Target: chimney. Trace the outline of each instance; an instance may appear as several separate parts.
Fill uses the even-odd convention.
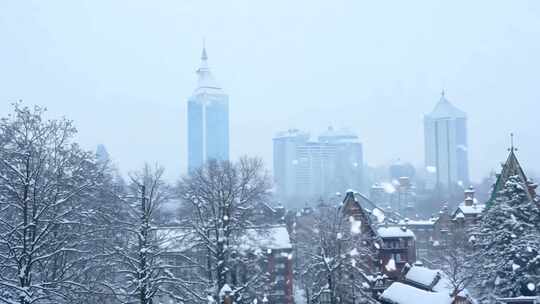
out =
[[[409,219],[407,218],[404,219],[404,224],[401,228],[402,231],[406,232],[408,228],[409,224]]]
[[[465,206],[472,206],[474,203],[474,199],[475,191],[472,185],[469,188],[464,191],[465,198],[464,202]]]

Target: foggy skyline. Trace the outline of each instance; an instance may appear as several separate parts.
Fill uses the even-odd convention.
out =
[[[365,163],[372,165],[385,165],[398,158],[422,167],[424,159],[423,115],[432,111],[444,88],[448,100],[468,114],[469,162],[472,180],[477,181],[506,159],[510,132],[514,132],[519,159],[528,174],[540,172],[540,145],[537,133],[540,98],[537,87],[540,65],[540,3],[532,1],[455,1],[377,2],[339,1],[317,2],[309,1],[256,3],[249,1],[116,1],[56,1],[46,2],[28,1],[8,2],[0,2],[0,80],[2,84],[0,110],[5,116],[10,110],[10,103],[22,99],[26,105],[45,105],[52,117],[65,116],[73,120],[79,131],[78,138],[86,149],[93,149],[102,142],[122,171],[134,170],[145,162],[157,162],[166,167],[168,177],[175,178],[186,171],[187,160],[186,104],[195,87],[203,36],[206,40],[210,66],[218,82],[230,96],[231,160],[245,154],[263,157],[270,171],[272,158],[272,138],[276,132],[292,128],[302,129],[316,135],[331,125],[337,128],[346,127],[358,134],[363,144]]]

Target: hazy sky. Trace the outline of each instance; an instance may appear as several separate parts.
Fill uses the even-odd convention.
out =
[[[133,170],[146,161],[163,163],[172,179],[178,176],[186,169],[186,101],[194,89],[202,41],[206,37],[209,62],[218,81],[230,95],[231,153],[234,158],[244,154],[263,156],[270,169],[272,160],[272,136],[278,131],[294,127],[318,133],[330,125],[349,128],[357,132],[364,144],[364,157],[369,164],[382,165],[399,158],[421,165],[423,161],[423,115],[433,109],[443,87],[449,100],[468,113],[470,169],[473,179],[479,179],[505,159],[511,131],[515,132],[521,162],[528,171],[540,172],[540,164],[540,1],[316,1],[312,0],[226,1],[177,0],[173,1],[4,1],[0,2],[0,113],[3,117],[10,109],[10,102],[22,99],[27,103],[45,105],[53,116],[63,115],[75,121],[79,131],[78,140],[89,150],[102,142],[123,171]]]

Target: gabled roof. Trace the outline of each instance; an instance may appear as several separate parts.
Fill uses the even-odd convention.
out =
[[[404,219],[401,215],[395,212],[392,212],[379,207],[372,201],[366,196],[359,192],[351,191],[347,192],[352,192],[355,199],[363,208],[367,213],[372,215],[376,219],[378,223],[382,223],[385,221],[394,222],[396,223]]]
[[[371,216],[362,206],[357,200],[353,191],[348,191],[340,207],[341,211],[344,215],[351,216],[360,221],[362,225],[362,231],[365,231],[365,229],[369,229],[369,233],[374,236],[375,234],[375,230],[373,225],[373,221]]]
[[[521,166],[518,161],[514,151],[515,149],[511,146],[510,152],[501,172],[497,177],[497,179],[493,187],[491,195],[489,200],[487,206],[491,205],[491,203],[495,201],[499,192],[503,189],[506,183],[511,176],[518,176],[519,180],[527,187],[529,186],[527,178]],[[529,200],[533,201],[532,195],[530,191],[526,191],[528,196]]]
[[[452,218],[462,217],[463,216],[477,216],[481,214],[486,207],[486,205],[485,204],[481,204],[473,203],[473,205],[469,206],[464,203],[461,203],[455,210],[453,214],[452,213]]]
[[[443,92],[439,101],[436,105],[432,112],[426,115],[426,118],[434,119],[449,118],[466,118],[466,113],[462,111],[449,102],[446,98]]]

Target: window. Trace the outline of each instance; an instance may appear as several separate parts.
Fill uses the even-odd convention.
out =
[[[277,263],[275,266],[276,269],[285,269],[286,267],[285,263]]]

